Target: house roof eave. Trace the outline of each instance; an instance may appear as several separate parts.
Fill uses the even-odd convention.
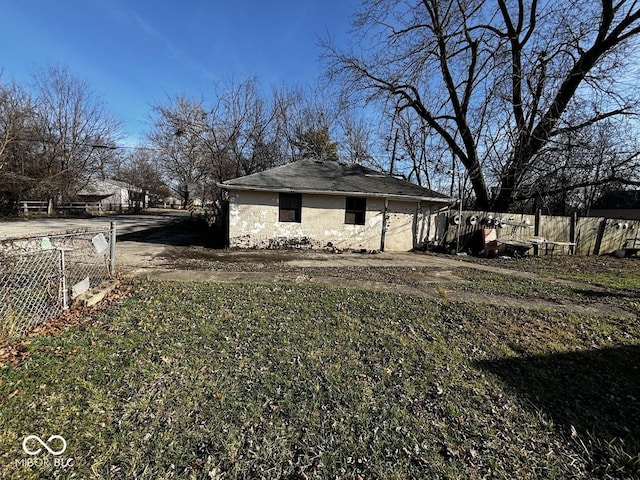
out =
[[[355,196],[371,198],[385,198],[391,200],[418,201],[423,201],[431,203],[436,203],[449,205],[456,202],[455,198],[443,197],[421,196],[387,193],[383,193],[352,191],[317,190],[307,189],[294,189],[282,187],[273,187],[269,188],[265,187],[241,185],[230,185],[223,183],[217,183],[217,187],[231,191],[252,191],[265,192],[309,194],[320,195],[345,196]]]

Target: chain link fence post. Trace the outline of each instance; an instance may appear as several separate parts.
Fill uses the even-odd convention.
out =
[[[116,221],[110,221],[110,236],[109,243],[110,247],[109,262],[109,270],[111,277],[115,276],[116,249]]]
[[[65,253],[64,248],[59,248],[58,250],[60,254],[60,282],[62,306],[63,310],[67,310],[68,308],[67,278],[65,260]]]

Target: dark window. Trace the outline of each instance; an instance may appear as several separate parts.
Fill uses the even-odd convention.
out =
[[[345,224],[365,225],[366,198],[358,197],[346,197],[345,220]]]
[[[301,223],[301,194],[297,194],[279,193],[279,222],[292,222]]]

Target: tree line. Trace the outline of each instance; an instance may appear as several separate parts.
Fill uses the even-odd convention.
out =
[[[112,179],[124,181],[142,189],[152,198],[177,197],[184,205],[191,195],[214,205],[222,201],[222,193],[215,185],[228,179],[257,172],[305,157],[336,161],[341,157],[354,161],[361,161],[362,147],[353,146],[357,130],[350,127],[352,121],[327,102],[319,103],[310,90],[294,87],[282,87],[265,94],[255,78],[228,81],[215,89],[210,99],[181,96],[172,97],[151,107],[145,141],[135,146],[120,145],[120,140],[125,136],[120,123],[110,114],[104,101],[92,91],[87,84],[63,67],[45,69],[36,75],[32,84],[0,83],[0,203],[5,211],[15,207],[18,200],[52,200],[57,203],[74,199],[94,179]],[[335,132],[349,130],[341,145],[332,139]]]
[[[0,202],[7,205],[19,198],[69,200],[92,178],[115,178],[130,182],[159,197],[174,195],[184,202],[191,194],[212,203],[223,200],[216,185],[224,180],[253,173],[305,157],[363,163],[464,200],[465,204],[485,209],[530,211],[542,208],[548,213],[561,214],[585,210],[603,190],[640,186],[637,60],[640,8],[634,1],[492,0],[364,0],[354,22],[352,45],[338,46],[323,40],[325,76],[313,88],[285,85],[266,91],[256,78],[227,80],[202,97],[175,96],[150,107],[150,127],[144,143],[130,148],[118,144],[124,136],[120,124],[110,115],[104,101],[65,68],[50,68],[36,75],[28,87],[0,81]]]
[[[640,29],[640,5],[634,0],[425,0],[404,2],[393,0],[365,0],[354,24],[355,40],[349,49],[325,41],[327,72],[349,101],[381,102],[408,127],[407,134],[421,137],[427,146],[426,160],[432,167],[417,167],[425,174],[447,165],[452,172],[461,172],[461,185],[468,185],[471,198],[478,208],[500,211],[541,207],[564,214],[566,210],[585,208],[600,189],[639,185],[637,39]]]
[[[188,185],[196,185],[196,192],[200,198],[220,203],[223,195],[216,185],[228,179],[251,174],[306,157],[332,161],[338,160],[338,143],[331,138],[338,116],[328,103],[317,103],[309,93],[299,88],[275,88],[268,94],[262,92],[256,78],[242,80],[230,80],[217,88],[211,100],[178,96],[168,99],[165,104],[155,105],[152,110],[153,125],[148,138],[158,153],[158,165],[173,182],[174,191],[185,201],[189,196]]]
[[[18,199],[70,199],[93,177],[105,171],[112,157],[112,151],[108,147],[117,139],[118,123],[110,114],[104,101],[91,94],[87,84],[72,76],[66,68],[53,67],[36,74],[28,87],[14,83],[0,83],[0,207],[4,210],[10,209]]]

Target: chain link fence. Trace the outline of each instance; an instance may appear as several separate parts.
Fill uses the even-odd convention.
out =
[[[56,317],[71,304],[73,300],[85,292],[112,278],[114,274],[116,225],[112,222],[109,229],[77,232],[46,236],[12,239],[0,241],[0,337],[11,337],[23,335],[27,331],[36,327],[48,319]]]

